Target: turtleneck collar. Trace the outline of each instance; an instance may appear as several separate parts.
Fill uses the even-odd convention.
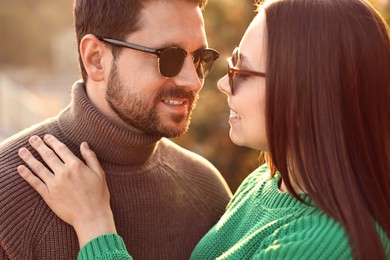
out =
[[[65,138],[69,139],[73,143],[78,146],[84,141],[87,141],[92,150],[94,150],[100,160],[115,164],[126,165],[136,165],[143,164],[147,159],[151,157],[156,147],[160,137],[134,132],[115,123],[98,111],[96,107],[90,101],[86,93],[85,85],[81,82],[76,82],[72,88],[72,100],[70,106],[63,111],[59,116],[59,126]]]

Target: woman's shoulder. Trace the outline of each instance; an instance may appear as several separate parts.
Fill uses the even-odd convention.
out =
[[[266,181],[271,179],[271,176],[270,171],[266,164],[260,166],[247,176],[245,179],[238,188],[235,193],[228,206],[228,208],[234,205],[236,201],[239,201],[244,197],[248,195],[248,193],[255,192],[260,189]]]
[[[256,255],[261,259],[278,259],[280,258],[289,259],[352,259],[351,251],[346,234],[341,224],[331,218],[321,211],[312,211],[308,214],[304,214],[293,219],[278,228],[273,235],[268,238],[273,241],[263,241],[268,247],[259,249]]]
[[[261,184],[268,180],[272,178],[271,173],[267,165],[268,164],[264,164],[260,166],[247,176],[237,190],[237,192],[244,190],[249,187],[250,188],[257,185]]]

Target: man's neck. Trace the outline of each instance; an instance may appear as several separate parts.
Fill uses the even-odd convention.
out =
[[[87,96],[85,86],[79,82],[73,87],[72,96],[72,105],[60,115],[59,122],[60,129],[65,137],[78,147],[83,141],[87,141],[90,146],[96,153],[99,159],[107,162],[125,165],[132,164],[139,164],[145,162],[154,153],[157,143],[161,138],[133,131],[118,124],[99,111]]]

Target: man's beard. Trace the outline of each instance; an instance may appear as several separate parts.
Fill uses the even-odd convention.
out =
[[[165,86],[159,89],[159,90],[154,97],[150,97],[138,95],[132,92],[130,88],[125,86],[119,77],[115,61],[113,64],[107,85],[106,98],[107,101],[112,110],[127,124],[145,133],[161,137],[176,137],[182,135],[188,130],[190,122],[192,110],[195,108],[198,97],[197,93],[193,91],[186,91],[182,88],[175,86]],[[178,124],[175,128],[169,125],[173,125],[163,121],[160,117],[157,108],[164,98],[173,98],[186,99],[188,103],[188,109],[186,114],[171,114],[169,120]],[[179,127],[179,124],[186,120],[185,127]]]

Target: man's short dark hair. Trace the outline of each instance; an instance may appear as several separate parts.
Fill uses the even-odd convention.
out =
[[[145,4],[154,1],[163,1],[161,0],[75,0],[74,5],[74,16],[76,36],[77,36],[78,50],[82,38],[88,34],[92,34],[98,37],[104,37],[118,39],[122,40],[131,33],[137,31],[142,27],[140,14]],[[85,83],[87,79],[87,73],[84,66],[79,52],[79,60],[82,77]],[[185,0],[199,3],[199,7],[203,9],[207,3],[207,0]]]

